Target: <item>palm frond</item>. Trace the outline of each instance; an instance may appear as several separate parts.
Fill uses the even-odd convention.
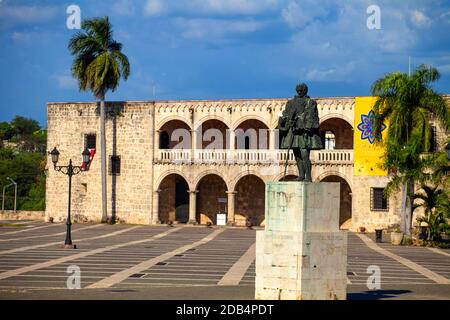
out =
[[[104,18],[96,18],[82,21],[82,31],[75,34],[70,40],[68,46],[70,52],[75,56],[72,66],[72,73],[74,77],[78,79],[78,83],[80,90],[90,90],[98,99],[103,99],[108,90],[114,91],[119,85],[120,78],[128,79],[130,72],[130,66],[127,56],[121,52],[122,48],[122,44],[113,39],[112,27],[107,16]]]

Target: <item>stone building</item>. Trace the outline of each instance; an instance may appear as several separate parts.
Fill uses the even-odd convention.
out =
[[[106,129],[108,173],[108,215],[121,222],[141,224],[173,223],[216,223],[217,213],[225,213],[229,225],[244,225],[247,219],[254,225],[264,225],[265,182],[283,179],[285,163],[287,163],[287,180],[296,179],[297,171],[292,153],[278,149],[277,121],[288,99],[242,99],[238,100],[145,101],[134,101],[107,103],[107,118]],[[354,230],[362,226],[372,231],[376,226],[386,227],[399,222],[397,196],[385,199],[382,192],[388,181],[387,174],[377,167],[375,158],[379,160],[381,153],[364,138],[358,126],[369,113],[373,98],[317,98],[320,121],[320,129],[326,149],[311,152],[313,181],[340,182],[341,203],[339,215],[342,227]],[[89,170],[73,177],[72,198],[72,212],[75,221],[101,221],[100,131],[99,112],[97,103],[48,103],[48,150],[56,146],[60,152],[60,163],[67,163],[70,157],[74,162],[81,162],[81,153],[87,146],[93,155]],[[65,220],[67,212],[67,177],[54,171],[49,156],[46,201],[46,219],[52,218],[56,221]]]

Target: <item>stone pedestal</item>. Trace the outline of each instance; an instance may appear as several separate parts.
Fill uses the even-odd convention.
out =
[[[265,230],[257,231],[256,246],[256,278],[255,299],[284,300],[346,300],[346,293],[347,277],[346,273],[347,257],[347,233],[339,230],[339,211],[340,187],[339,183],[278,182],[271,182],[266,184],[266,198],[265,209],[266,225]]]

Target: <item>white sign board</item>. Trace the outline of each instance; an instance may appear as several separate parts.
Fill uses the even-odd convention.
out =
[[[217,214],[217,225],[225,226],[226,224],[226,216],[228,215],[224,214]]]

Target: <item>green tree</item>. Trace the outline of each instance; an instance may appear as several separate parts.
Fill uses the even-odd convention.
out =
[[[70,39],[68,47],[74,58],[72,66],[72,73],[74,77],[78,79],[78,83],[80,91],[91,91],[94,95],[96,99],[100,100],[101,156],[102,205],[102,221],[105,222],[107,218],[106,171],[106,148],[105,125],[105,96],[108,90],[115,91],[119,85],[120,78],[127,79],[130,73],[130,65],[127,57],[121,52],[122,48],[122,44],[113,40],[113,35],[112,26],[109,21],[108,17],[83,20],[82,27],[83,31],[77,33]]]
[[[431,187],[426,185],[422,185],[421,190],[424,192],[416,193],[413,197],[416,202],[413,207],[413,211],[418,208],[422,207],[424,210],[424,216],[417,218],[418,222],[426,222],[428,226],[428,240],[436,240],[440,238],[440,233],[447,225],[445,212],[449,209],[449,199],[448,194],[437,186]]]
[[[0,122],[0,140],[10,140],[14,134],[13,129],[9,123],[7,122]]]
[[[35,131],[37,131],[41,129],[38,121],[28,118],[21,116],[15,116],[15,117],[11,122],[10,124],[13,130],[14,134],[19,140],[24,136],[32,135]]]
[[[387,187],[388,194],[402,186],[402,215],[401,228],[404,233],[411,235],[413,200],[415,181],[421,178],[423,174],[423,162],[421,158],[422,153],[429,151],[431,130],[430,125],[430,119],[432,115],[442,122],[444,128],[448,129],[450,122],[448,106],[444,98],[432,89],[431,84],[439,79],[440,75],[436,68],[420,65],[411,76],[400,72],[388,74],[374,83],[372,89],[372,94],[378,98],[374,108],[374,131],[380,132],[382,122],[388,121],[389,125],[387,138],[382,143],[385,147],[384,166],[392,174],[392,178]],[[377,135],[377,140],[381,142],[381,135]]]
[[[17,210],[45,210],[45,171],[46,155],[38,152],[28,152],[7,147],[9,148],[0,148],[0,188],[11,183],[6,177],[10,177],[17,182],[18,190],[17,199]],[[5,208],[12,209],[14,205],[14,188],[8,188],[6,195]]]

